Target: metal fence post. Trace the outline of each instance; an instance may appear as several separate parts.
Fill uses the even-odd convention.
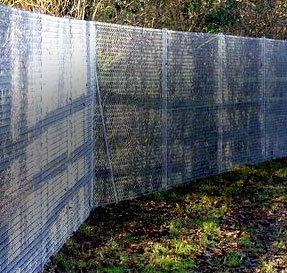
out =
[[[111,159],[110,149],[107,137],[107,131],[105,117],[104,112],[101,95],[99,84],[98,73],[98,56],[97,47],[98,35],[98,31],[97,24],[95,29],[96,35],[95,34],[96,43],[96,55],[95,59],[96,63],[95,68],[95,74],[96,88],[97,102],[99,107],[102,125],[103,130],[103,134],[106,151],[108,163],[110,170],[111,177],[114,194],[116,204],[117,202],[118,204],[118,193],[117,188],[115,182],[112,164]]]
[[[264,36],[262,39],[262,55],[263,61],[262,59],[263,71],[263,80],[262,84],[263,94],[263,132],[263,154],[264,160],[266,160],[268,156],[267,153],[267,143],[266,124],[266,39]]]
[[[223,117],[223,49],[224,51],[223,46],[224,35],[219,33],[218,38],[218,173],[222,173],[223,169],[223,123],[222,125]]]
[[[42,25],[41,10],[38,8],[34,8],[33,12],[35,16],[35,21],[33,21],[32,30],[32,49],[33,53],[32,57],[33,67],[38,65],[38,69],[39,77],[41,80],[35,91],[34,96],[34,108],[35,122],[41,124],[35,128],[35,135],[39,134],[39,138],[36,142],[36,148],[33,159],[35,164],[36,172],[40,172],[39,178],[42,182],[42,173],[41,166],[42,158],[41,154],[42,148],[42,76],[43,78],[42,71]],[[43,228],[44,222],[43,213],[44,215],[43,198],[43,189],[42,187],[39,200],[40,214],[41,212],[40,219],[40,228],[39,226],[40,234],[40,244],[39,242],[41,253],[40,259],[42,267],[44,266],[45,260],[45,251],[43,247],[43,243],[44,237],[43,232],[44,232]],[[35,63],[36,57],[38,62],[40,63]],[[38,51],[36,55],[34,50]]]
[[[90,127],[90,131],[88,135],[90,139],[92,147],[89,155],[87,159],[89,164],[91,168],[90,171],[92,175],[90,185],[90,199],[89,203],[90,207],[90,210],[92,210],[94,202],[94,194],[95,172],[94,164],[95,148],[95,144],[94,146],[95,138],[94,126],[95,106],[95,90],[91,87],[95,86],[95,78],[93,78],[95,71],[96,60],[95,56],[96,50],[95,29],[95,23],[87,22],[86,25],[86,39],[87,61],[87,94],[91,99],[91,105],[89,106],[88,117],[88,127]]]
[[[168,188],[168,172],[167,168],[168,160],[168,153],[167,132],[167,122],[168,124],[167,115],[167,102],[168,98],[167,93],[167,60],[168,56],[167,52],[168,50],[167,45],[168,33],[167,29],[163,29],[162,32],[162,86],[162,163],[163,169],[162,186],[163,190]]]

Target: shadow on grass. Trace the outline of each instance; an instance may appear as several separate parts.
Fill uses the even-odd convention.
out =
[[[184,187],[152,195],[141,199],[123,202],[103,208],[96,209],[89,218],[66,244],[61,251],[46,268],[43,272],[223,272],[284,272],[287,268],[287,159],[283,159],[252,166],[234,168],[234,171],[218,176],[200,180]]]

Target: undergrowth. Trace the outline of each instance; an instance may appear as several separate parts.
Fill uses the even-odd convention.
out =
[[[56,16],[70,16],[78,19],[87,20],[92,20],[145,27],[160,28],[165,28],[176,30],[217,33],[221,32],[236,35],[277,38],[286,39],[287,6],[285,1],[240,0],[173,0],[169,1],[163,0],[88,0],[0,0],[1,4],[18,7],[30,10],[37,8],[43,13]]]

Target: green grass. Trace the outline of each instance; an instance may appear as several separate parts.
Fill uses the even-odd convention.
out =
[[[275,273],[277,272],[272,264],[273,263],[263,262],[259,265],[258,270],[260,270],[261,273]]]
[[[172,237],[178,237],[180,233],[183,228],[183,226],[181,222],[178,220],[174,219],[170,222],[169,227],[169,231]]]
[[[253,246],[253,242],[250,239],[250,235],[244,234],[239,238],[239,246],[246,247],[246,248],[251,247]]]
[[[189,272],[193,273],[210,272],[280,272],[287,269],[287,234],[285,226],[287,219],[286,211],[287,207],[287,181],[284,171],[287,167],[287,159],[277,161],[267,162],[256,166],[236,167],[233,171],[223,175],[197,181],[187,186],[169,191],[153,194],[148,197],[119,203],[119,204],[97,209],[66,244],[60,252],[45,269],[45,273],[68,272],[137,272],[142,273],[167,272]]]
[[[231,252],[226,255],[224,264],[228,267],[239,267],[242,263],[242,259],[243,261],[244,255],[242,253],[238,252]]]

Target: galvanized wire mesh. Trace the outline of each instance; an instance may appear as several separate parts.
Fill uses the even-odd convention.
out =
[[[237,165],[251,164],[287,155],[287,98],[285,93],[287,72],[287,43],[283,41],[205,34],[135,28],[101,23],[77,21],[66,18],[56,18],[0,6],[0,272],[37,272],[83,221],[94,207],[108,204],[180,185],[196,179],[221,173]]]
[[[96,113],[96,122],[95,161],[96,171],[95,194],[94,198],[97,205],[109,203],[120,200],[133,198],[142,194],[159,190],[162,184],[162,133],[161,90],[162,46],[162,30],[149,30],[103,24],[97,24],[97,50],[99,89],[102,105],[97,104]],[[102,116],[98,108],[102,106],[104,110],[104,116]],[[103,122],[107,125],[103,128]]]
[[[0,272],[29,272],[40,271],[43,265],[59,248],[70,234],[77,228],[88,215],[90,210],[93,162],[92,128],[93,114],[93,91],[95,87],[95,24],[80,22],[34,14],[5,7],[0,7],[0,111],[0,130],[1,134],[0,161]]]
[[[223,105],[222,110],[223,148],[222,160],[223,162],[223,170],[228,170],[233,166],[245,164],[250,164],[264,161],[265,157],[264,150],[264,121],[263,100],[264,92],[262,84],[263,84],[263,45],[262,40],[258,39],[225,36],[222,45],[224,47],[222,51],[223,66],[222,73],[223,87],[222,91],[223,95],[222,101]]]
[[[168,170],[168,186],[171,187],[185,183],[198,178],[218,173],[218,107],[219,103],[218,64],[218,36],[206,34],[198,34],[174,32],[170,32],[168,44],[168,63],[167,67],[168,75]]]
[[[267,158],[278,158],[287,156],[287,94],[286,90],[287,82],[287,57],[286,55],[287,45],[286,41],[271,40],[267,39],[266,42],[266,116],[266,144]]]

